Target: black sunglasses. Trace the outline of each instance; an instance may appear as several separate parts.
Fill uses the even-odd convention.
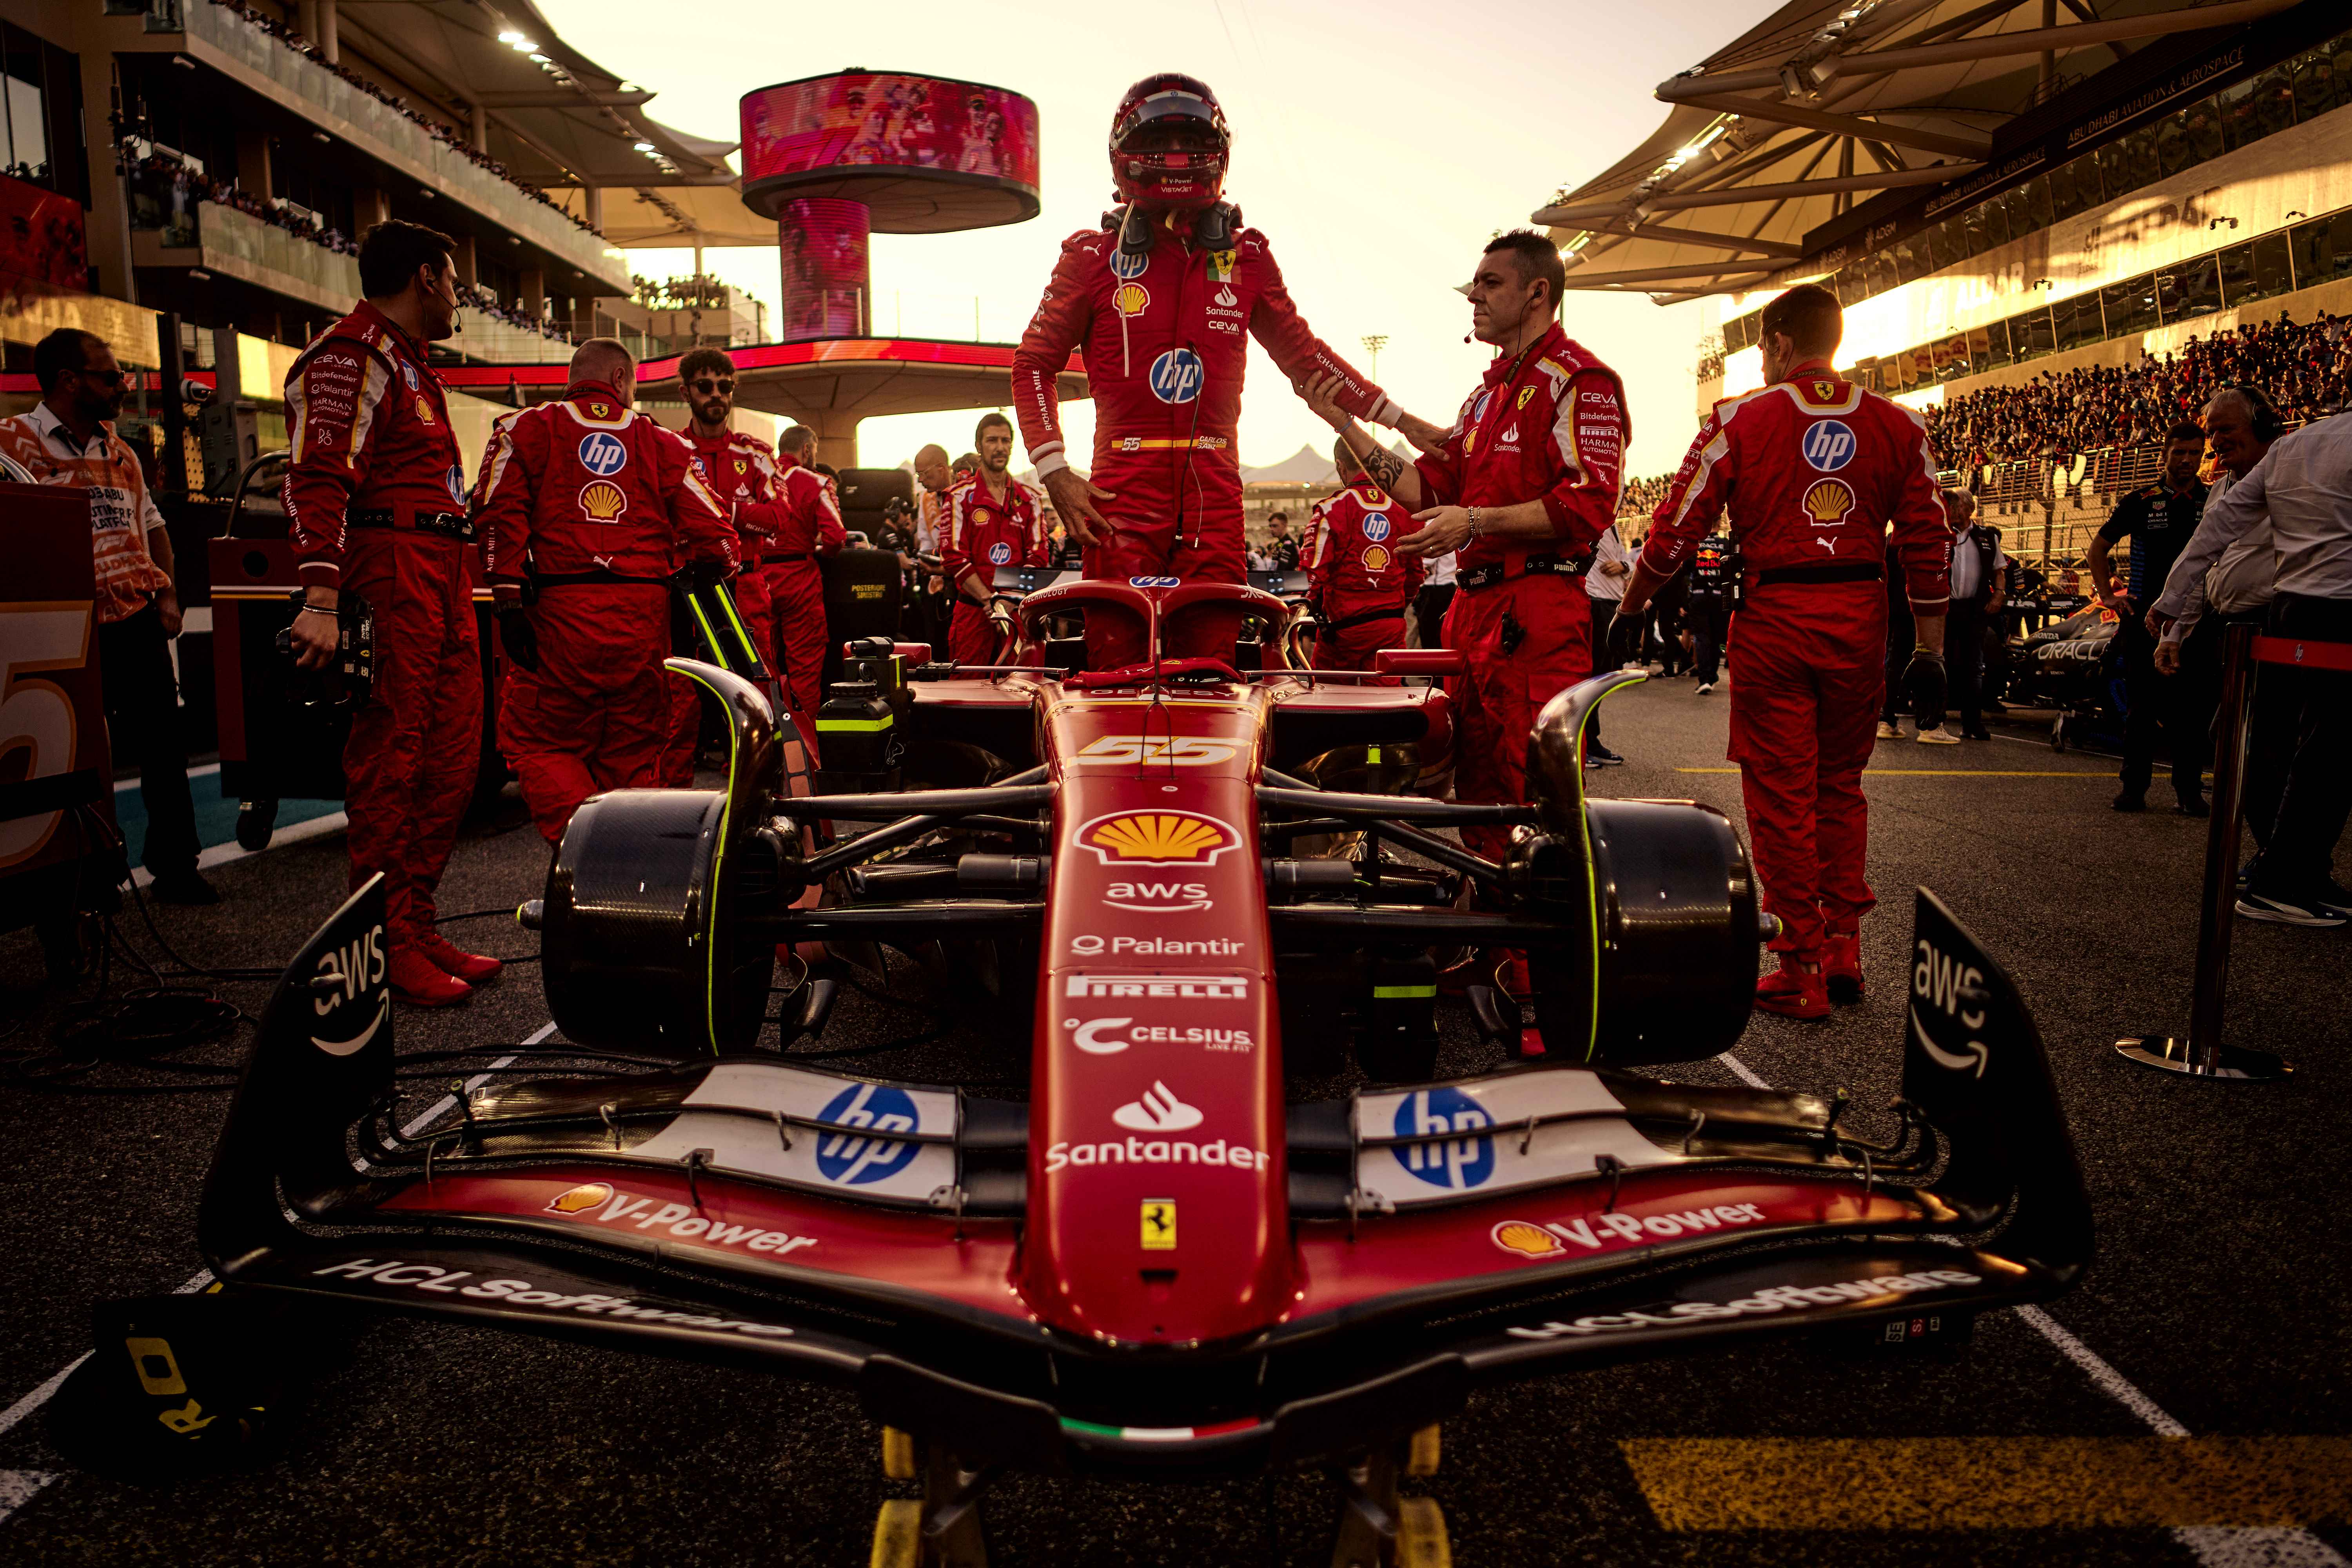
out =
[[[732,377],[715,380],[705,375],[688,384],[693,391],[706,395],[715,392],[731,395],[737,384]]]
[[[120,368],[109,370],[98,370],[84,368],[74,373],[85,379],[120,386],[125,384],[128,379],[128,373]]]

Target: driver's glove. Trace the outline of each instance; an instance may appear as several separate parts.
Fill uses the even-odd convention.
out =
[[[525,608],[517,602],[499,605],[497,616],[501,641],[509,660],[520,668],[535,673],[540,669],[539,646],[535,628]]]

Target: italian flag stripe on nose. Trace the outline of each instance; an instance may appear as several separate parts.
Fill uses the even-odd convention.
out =
[[[1265,1424],[1248,1418],[1202,1426],[1152,1428],[1112,1426],[1062,1417],[1059,1424],[1066,1432],[1133,1442],[1182,1442],[1219,1436],[1253,1430]]]

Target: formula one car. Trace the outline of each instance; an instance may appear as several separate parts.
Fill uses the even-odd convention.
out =
[[[1444,690],[1290,668],[1280,651],[1290,607],[1252,587],[1144,579],[1045,587],[1018,606],[1045,664],[987,673],[905,663],[926,649],[857,648],[825,709],[838,720],[814,779],[788,779],[772,713],[748,682],[681,660],[733,713],[733,763],[725,789],[609,793],[574,817],[537,907],[549,1002],[569,1041],[676,1064],[629,1077],[499,1082],[410,1134],[397,1120],[379,891],[356,893],[285,972],[221,1143],[202,1208],[201,1242],[228,1296],[299,1316],[341,1305],[425,1314],[848,1385],[885,1429],[885,1470],[921,1489],[884,1506],[874,1562],[983,1563],[981,1494],[1002,1470],[1144,1476],[1321,1465],[1339,1488],[1334,1563],[1443,1562],[1443,1520],[1399,1480],[1435,1465],[1435,1429],[1483,1385],[1795,1331],[1901,1347],[1956,1340],[1975,1313],[2067,1289],[2091,1252],[2084,1190],[2035,1027],[2011,982],[1931,894],[1919,893],[1900,1100],[1877,1140],[1849,1125],[1844,1094],[1680,1085],[1627,1069],[1714,1057],[1745,1028],[1766,921],[1740,838],[1719,813],[1690,802],[1586,799],[1579,749],[1592,708],[1639,675],[1610,673],[1553,699],[1527,742],[1532,805],[1450,804],[1406,793],[1451,742]],[[815,1070],[760,1044],[778,952],[984,941],[1033,1011],[1024,1097]],[[169,1314],[151,1302],[120,1314],[93,1363],[153,1434],[256,1404],[218,1334],[172,1346]],[[1437,958],[1467,946],[1524,951],[1541,1056],[1435,1082]],[[1242,626],[1239,665],[1193,657],[1089,670],[1081,639],[1034,637],[1063,618],[1122,621],[1159,651],[1195,616]],[[1490,862],[1436,830],[1475,823],[1514,830],[1507,858]],[[1375,674],[1458,670],[1447,650],[1390,650]],[[1352,1052],[1363,1078],[1337,1098],[1304,1098]]]

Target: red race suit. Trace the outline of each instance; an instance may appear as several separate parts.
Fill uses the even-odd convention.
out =
[[[814,715],[823,698],[823,671],[827,637],[822,571],[818,557],[838,552],[847,541],[834,479],[781,454],[774,542],[760,556],[773,642],[760,650],[777,676],[792,712],[812,747]]]
[[[1368,480],[1323,500],[1312,509],[1301,549],[1320,623],[1312,660],[1318,669],[1367,670],[1379,649],[1404,646],[1404,609],[1419,588],[1427,569],[1423,557],[1397,554],[1395,545],[1421,527],[1411,511]],[[1380,684],[1402,684],[1391,676]]]
[[[1885,570],[1898,557],[1914,609],[1940,616],[1948,600],[1948,527],[1921,416],[1847,382],[1817,360],[1794,367],[1788,380],[1716,404],[1655,511],[1642,563],[1664,577],[1675,574],[1727,507],[1734,541],[1745,563],[1744,597],[1731,625],[1729,758],[1740,765],[1745,809],[1766,908],[1782,922],[1771,947],[1801,955],[1817,954],[1826,936],[1852,935],[1875,900],[1865,879],[1866,811],[1859,777],[1871,753],[1885,679]]]
[[[332,586],[367,601],[373,612],[378,662],[369,699],[354,718],[344,757],[352,886],[379,872],[385,878],[388,941],[400,951],[433,931],[436,890],[477,777],[483,691],[471,584],[464,477],[441,382],[428,366],[426,349],[363,301],[305,348],[285,382],[292,458],[282,489],[291,548],[304,584]]]
[[[758,565],[761,555],[772,549],[782,522],[782,476],[783,462],[768,444],[746,434],[728,430],[714,437],[699,436],[690,425],[679,433],[700,463],[703,479],[721,501],[730,504],[742,570],[727,586],[748,635],[763,663],[771,662],[776,630],[767,568]],[[691,681],[670,681],[670,723],[657,771],[657,782],[667,787],[690,787],[702,709],[700,689]],[[708,658],[697,636],[677,639],[691,619],[673,615],[673,652],[685,657]]]
[[[1153,226],[1149,255],[1128,257],[1112,228],[1077,233],[1066,240],[1049,285],[1013,358],[1013,399],[1026,448],[1042,479],[1067,465],[1055,382],[1074,349],[1082,353],[1097,413],[1092,482],[1114,497],[1096,504],[1114,531],[1108,542],[1087,549],[1082,564],[1088,578],[1176,575],[1184,580],[1244,582],[1242,485],[1234,445],[1248,337],[1254,337],[1294,384],[1338,372],[1344,378],[1338,400],[1350,414],[1392,426],[1402,411],[1312,332],[1290,297],[1263,234],[1239,229],[1231,250],[1202,250],[1164,223]],[[1239,613],[1220,608],[1187,616],[1168,629],[1167,657],[1234,657]],[[1118,668],[1146,658],[1139,629],[1107,615],[1087,622],[1088,662],[1094,669]]]
[[[1590,603],[1581,583],[1601,532],[1613,522],[1630,423],[1619,376],[1554,326],[1518,356],[1497,356],[1439,445],[1416,463],[1431,503],[1498,508],[1540,500],[1552,528],[1551,539],[1478,537],[1461,548],[1457,559],[1457,589],[1444,622],[1444,646],[1463,652],[1466,669],[1457,687],[1456,798],[1465,802],[1524,803],[1526,740],[1544,702],[1591,672]],[[1508,828],[1467,826],[1463,842],[1484,856],[1500,860],[1509,848]]]
[[[687,559],[734,564],[734,541],[725,505],[706,485],[693,453],[681,437],[627,407],[608,385],[580,382],[561,400],[511,413],[498,420],[476,486],[474,504],[488,577],[502,611],[531,584],[537,597],[525,611],[537,636],[539,669],[510,668],[499,707],[499,741],[536,822],[550,844],[559,843],[572,814],[587,796],[614,788],[651,786],[668,728],[670,680],[660,667],[669,649],[669,576]]]
[[[948,524],[940,556],[956,595],[950,633],[950,658],[959,664],[986,665],[998,662],[998,638],[984,605],[967,596],[967,582],[988,590],[999,567],[1046,565],[1046,541],[1039,524],[1037,497],[1008,475],[1003,497],[992,493],[977,472],[954,483],[947,496]]]

